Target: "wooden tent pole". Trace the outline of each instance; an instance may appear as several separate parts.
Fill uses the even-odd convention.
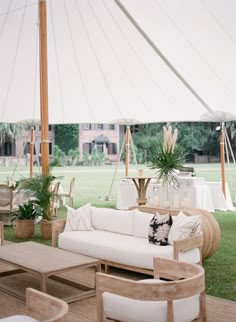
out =
[[[126,127],[126,157],[125,161],[126,159],[126,164],[125,175],[128,176],[129,174],[129,169],[130,153],[130,127],[128,124]]]
[[[48,124],[48,79],[47,56],[47,19],[46,4],[46,0],[39,0],[39,22],[40,29],[39,33],[40,51],[40,108],[41,118],[40,116],[41,124],[41,146],[42,168],[42,174],[48,174],[49,158],[49,147]]]
[[[35,142],[34,133],[34,128],[32,125],[30,132],[30,178],[32,178],[33,174],[33,166],[34,158],[33,160],[34,156],[34,140]]]
[[[220,152],[221,166],[221,170],[222,186],[222,190],[225,197],[226,198],[225,178],[225,153],[224,155],[225,150],[224,146],[225,142],[224,127],[224,123],[222,123],[221,126],[220,144]]]

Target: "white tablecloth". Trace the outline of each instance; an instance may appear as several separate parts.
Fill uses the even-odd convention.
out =
[[[152,180],[148,185],[146,194],[147,200],[147,204],[151,206],[159,206],[179,208],[183,207],[188,208],[200,208],[212,212],[216,210],[234,210],[229,192],[228,186],[226,183],[226,201],[222,192],[220,183],[214,183],[204,182],[204,178],[196,177],[179,177],[180,188],[174,189],[173,188],[169,189],[169,204],[163,204],[163,194],[164,194],[162,186],[156,183]],[[124,179],[119,186],[117,198],[117,209],[128,209],[133,206],[137,206],[137,192],[135,186],[131,180]]]
[[[213,204],[215,209],[224,211],[229,210],[234,210],[236,209],[233,205],[229,189],[227,182],[225,186],[226,194],[226,199],[222,191],[222,183],[220,182],[206,182],[204,183],[208,186]]]

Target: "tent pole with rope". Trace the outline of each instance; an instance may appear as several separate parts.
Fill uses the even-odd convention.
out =
[[[125,129],[125,134],[120,150],[117,162],[116,163],[116,167],[113,176],[111,184],[108,195],[105,199],[108,201],[110,198],[114,182],[118,168],[119,163],[121,159],[122,154],[125,147],[125,176],[127,177],[129,174],[130,153],[130,146],[132,149],[132,154],[133,152],[134,161],[137,168],[137,160],[133,142],[132,135],[130,129],[130,124],[125,123],[126,131]],[[138,167],[137,170],[138,172]]]
[[[46,0],[39,0],[39,12],[40,24],[39,22],[40,30],[40,88],[40,111],[41,137],[42,173],[47,175],[49,164],[49,143],[48,124],[49,126],[48,119],[48,79],[47,56],[47,19]]]
[[[225,172],[225,131],[224,124],[222,121],[221,126],[220,143],[220,153],[221,165],[221,169],[222,187],[222,191],[224,195],[224,196],[226,200],[226,195]]]

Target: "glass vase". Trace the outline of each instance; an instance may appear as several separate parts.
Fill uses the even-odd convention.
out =
[[[166,182],[163,182],[162,187],[162,201],[161,206],[165,208],[169,208],[171,204],[170,195],[170,185],[168,181],[164,181]]]

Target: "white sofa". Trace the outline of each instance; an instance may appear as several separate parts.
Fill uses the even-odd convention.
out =
[[[101,259],[106,267],[113,266],[120,267],[140,272],[148,273],[152,274],[153,268],[153,257],[159,257],[169,259],[177,259],[192,263],[201,263],[201,248],[203,244],[203,237],[201,233],[192,237],[174,241],[172,245],[162,246],[150,244],[148,240],[148,234],[149,224],[154,214],[141,212],[137,209],[124,211],[105,208],[97,208],[92,206],[86,205],[86,210],[91,221],[88,225],[90,230],[79,230],[67,231],[63,231],[65,226],[66,220],[57,220],[52,223],[52,245],[56,246],[58,241],[58,247],[62,249]],[[68,219],[66,224],[68,227]]]

